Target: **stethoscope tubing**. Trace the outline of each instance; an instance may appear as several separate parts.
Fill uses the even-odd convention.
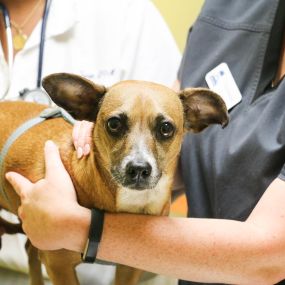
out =
[[[47,21],[50,9],[50,7],[52,0],[46,0],[42,19],[41,34],[40,41],[40,45],[38,63],[38,67],[37,84],[37,88],[40,88],[41,86],[42,73],[43,65],[44,50],[45,44],[46,33],[46,29]]]
[[[14,55],[13,48],[13,43],[11,25],[10,20],[9,13],[5,6],[1,3],[0,4],[0,9],[2,12],[4,20],[4,24],[6,35],[7,44],[8,54],[8,62],[9,78],[11,78],[12,73],[13,59]],[[8,85],[7,91],[1,99],[3,99],[7,96],[9,88],[10,88],[10,82]]]

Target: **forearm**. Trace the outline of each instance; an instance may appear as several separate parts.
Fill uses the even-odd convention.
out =
[[[97,257],[100,259],[123,264],[162,274],[176,277],[182,279],[204,282],[217,282],[231,284],[273,284],[285,277],[283,266],[285,262],[285,227],[283,202],[285,197],[284,183],[276,180],[266,192],[247,221],[243,222],[228,220],[175,218],[125,214],[106,214],[102,239]],[[90,215],[88,211],[83,218],[78,215],[79,220],[76,224],[80,228],[72,230],[78,232],[83,231],[84,235],[78,234],[69,237],[76,242],[68,241],[71,250],[83,251],[89,227]],[[87,219],[88,221],[81,224],[80,220]]]
[[[99,258],[140,268],[145,270],[189,280],[196,280],[202,282],[219,282],[231,284],[274,284],[285,278],[284,266],[285,262],[285,215],[284,211],[285,189],[285,182],[277,178],[272,182],[246,222],[227,220],[174,218],[164,217],[156,217],[121,214],[117,215],[107,214],[103,233],[103,237],[99,252]]]
[[[262,272],[258,272],[263,260],[262,242],[263,236],[256,227],[241,222],[222,220],[194,219],[159,217],[153,217],[130,215],[115,215],[107,214],[104,228],[103,237],[100,247],[98,258],[128,265],[146,270],[187,280],[194,280],[202,282],[220,282],[234,284],[252,284],[262,284],[263,277]]]

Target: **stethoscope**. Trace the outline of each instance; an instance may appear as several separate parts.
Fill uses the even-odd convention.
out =
[[[44,11],[42,20],[40,41],[38,63],[38,69],[36,87],[37,88],[31,89],[26,88],[19,92],[19,95],[22,100],[30,102],[34,102],[42,104],[51,105],[51,100],[47,93],[43,90],[41,88],[42,70],[43,66],[44,46],[45,42],[46,26],[50,7],[52,0],[46,0],[45,3]],[[8,63],[9,75],[11,79],[12,69],[13,64],[14,50],[12,36],[11,24],[9,15],[8,11],[4,5],[0,2],[0,11],[2,11],[7,41],[8,53]],[[9,82],[7,89],[1,99],[4,100],[8,93],[10,88],[10,84]]]

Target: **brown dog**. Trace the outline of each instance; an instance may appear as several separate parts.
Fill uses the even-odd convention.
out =
[[[17,139],[10,149],[5,159],[5,171],[17,171],[35,182],[44,176],[43,144],[46,140],[51,139],[59,146],[62,160],[72,179],[75,186],[79,203],[88,208],[96,207],[112,212],[142,213],[156,215],[167,215],[169,207],[171,187],[183,136],[186,131],[199,132],[209,125],[218,123],[224,126],[228,123],[227,111],[223,100],[217,95],[207,89],[186,89],[178,94],[169,88],[154,83],[138,81],[123,81],[107,89],[78,76],[69,74],[53,74],[44,79],[43,86],[55,103],[65,109],[76,119],[96,122],[93,134],[93,143],[91,155],[78,161],[72,142],[72,126],[61,118],[51,119],[33,127]],[[80,261],[79,254],[62,250],[52,252],[40,251],[41,260],[45,265],[51,281],[56,285],[67,284],[71,285],[78,284],[74,268]],[[0,148],[16,128],[28,119],[36,117],[46,106],[20,102],[1,102],[0,120],[2,124],[0,142]],[[3,187],[8,200],[0,196],[0,206],[16,214],[20,199],[6,180]],[[119,265],[116,276],[116,285],[137,284],[141,271],[131,270]],[[32,285],[42,284],[36,259],[36,251],[30,246],[29,251],[30,257]]]

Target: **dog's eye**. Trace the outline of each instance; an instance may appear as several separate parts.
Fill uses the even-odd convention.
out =
[[[113,117],[111,118],[107,121],[107,125],[108,129],[111,133],[116,133],[120,131],[122,127],[122,123],[120,119],[121,118]]]
[[[120,138],[124,136],[128,130],[128,120],[127,116],[124,113],[108,118],[105,124],[105,127],[108,133],[115,138]]]
[[[169,138],[173,136],[174,132],[174,127],[171,123],[167,122],[162,122],[164,123],[161,123],[159,131],[161,136],[164,138]]]
[[[126,132],[128,128],[127,124],[127,120],[125,116],[123,115],[119,116],[118,118],[118,116],[109,118],[106,123],[106,128],[109,134],[114,137],[119,138],[125,135]]]

